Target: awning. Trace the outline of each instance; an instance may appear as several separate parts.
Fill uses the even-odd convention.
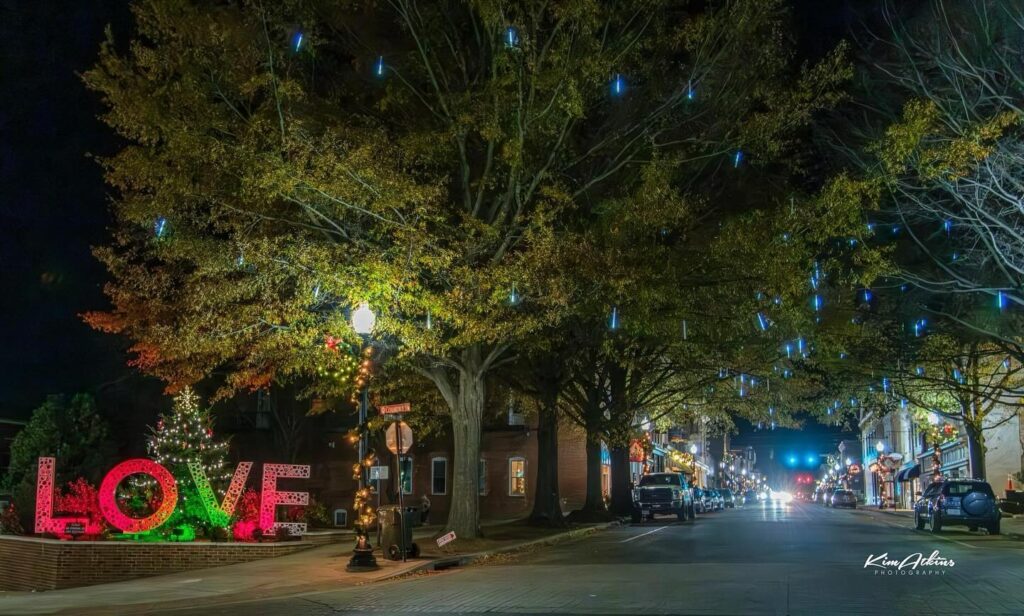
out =
[[[896,476],[896,481],[903,482],[911,481],[919,477],[921,473],[921,466],[919,463],[898,472]]]

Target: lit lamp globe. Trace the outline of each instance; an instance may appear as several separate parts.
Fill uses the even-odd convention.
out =
[[[742,469],[742,475],[746,476],[747,474],[747,469]]]
[[[690,453],[694,455],[696,455],[698,448],[696,444],[691,444],[689,448]]]
[[[877,452],[880,454],[884,451],[885,447],[884,443],[882,441],[878,441],[875,447]]]
[[[372,333],[376,320],[376,316],[367,302],[363,302],[352,312],[351,319],[352,327],[356,333],[362,336],[367,336]]]
[[[852,461],[851,458],[847,457],[845,460],[845,462],[846,466],[850,466],[852,465]]]

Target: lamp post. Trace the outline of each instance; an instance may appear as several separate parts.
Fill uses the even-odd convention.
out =
[[[885,451],[885,445],[882,440],[877,440],[875,447],[877,454],[876,467],[876,498],[879,509],[885,509],[885,500],[883,480],[883,474],[884,470],[881,462]]]
[[[361,467],[359,481],[359,489],[366,487],[366,471],[364,461],[367,454],[367,447],[366,432],[364,427],[367,420],[368,408],[368,392],[369,386],[367,381],[361,389],[358,421],[360,426],[360,436],[358,449],[359,461]],[[369,343],[370,337],[376,322],[376,315],[369,306],[367,302],[363,302],[352,312],[351,321],[353,329],[362,339],[364,347]]]
[[[358,420],[360,432],[358,444],[359,470],[357,490],[361,491],[366,488],[367,484],[365,459],[367,455],[367,439],[365,427],[367,419],[369,401],[368,396],[368,380],[361,385]],[[369,543],[365,528],[357,535],[357,543],[346,569],[352,571],[379,569],[373,553],[373,546]],[[376,316],[366,302],[362,302],[351,314],[351,323],[354,331],[361,336],[363,344],[360,362],[368,360],[362,358],[364,350],[370,342],[370,337],[376,321]],[[361,512],[356,511],[357,519]],[[380,523],[378,519],[378,530]]]

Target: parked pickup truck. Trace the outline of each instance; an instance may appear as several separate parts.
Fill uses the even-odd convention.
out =
[[[695,519],[695,513],[692,492],[683,475],[678,473],[653,473],[641,477],[633,492],[633,501],[632,518],[633,522],[640,522],[644,517],[651,518],[658,513],[671,513],[676,515],[678,520]]]

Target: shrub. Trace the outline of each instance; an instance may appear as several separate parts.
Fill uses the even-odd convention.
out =
[[[21,524],[18,512],[14,503],[12,503],[0,513],[0,534],[19,535],[24,534],[24,529]]]

